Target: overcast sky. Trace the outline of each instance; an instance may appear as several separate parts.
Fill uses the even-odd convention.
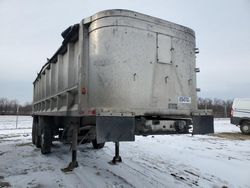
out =
[[[196,42],[200,52],[197,57],[197,66],[202,70],[198,75],[198,87],[201,88],[200,97],[204,97],[230,99],[237,97],[250,97],[250,0],[209,0],[205,1],[191,0],[127,0],[75,0],[70,1],[62,0],[0,0],[0,98],[5,97],[11,99],[16,99],[21,103],[32,101],[32,83],[40,69],[45,62],[47,57],[50,58],[61,44],[62,40],[60,33],[70,25],[78,23],[84,18],[92,15],[101,10],[118,8],[121,9],[129,9],[177,23],[192,28],[196,33]]]

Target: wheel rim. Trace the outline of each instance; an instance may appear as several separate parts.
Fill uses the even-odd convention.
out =
[[[242,129],[244,132],[248,132],[249,131],[249,127],[246,125],[245,124],[242,128]]]

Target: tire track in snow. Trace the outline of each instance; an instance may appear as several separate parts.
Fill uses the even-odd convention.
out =
[[[123,162],[117,165],[118,168],[122,168],[123,170],[127,174],[132,174],[132,176],[126,181],[134,182],[130,179],[134,179],[132,178],[136,177],[136,179],[140,179],[141,180],[136,180],[143,183],[144,187],[150,187],[154,186],[159,187],[168,187],[168,183],[163,180],[167,180],[166,179],[165,175],[163,179],[161,179],[151,171],[143,166],[136,164],[138,163],[133,163],[130,159],[130,158],[125,157]],[[106,148],[109,150],[104,151],[106,155],[106,156],[110,156],[109,158],[110,160],[113,156],[108,152],[112,150],[110,148]],[[119,173],[116,168],[111,171],[118,173]],[[143,185],[138,185],[141,186]],[[137,185],[136,187],[138,187]]]
[[[99,157],[94,157],[92,156],[96,153],[95,150],[90,150],[87,147],[87,151],[81,152],[81,146],[79,151],[78,149],[78,161],[79,167],[74,169],[72,172],[68,173],[65,175],[69,181],[73,178],[75,179],[76,177],[77,181],[73,184],[82,187],[82,186],[91,187],[106,187],[114,186],[117,187],[131,187],[133,188],[134,186],[121,176],[118,175],[107,168],[102,166],[103,165],[97,165],[97,163],[104,163],[107,161],[97,161]],[[61,162],[65,163],[65,165],[69,163],[70,161],[70,152],[66,149],[65,145],[60,145],[60,146],[57,151],[54,151],[55,155],[55,156],[59,158]],[[67,154],[62,156],[62,152]],[[72,177],[67,177],[69,175]],[[74,175],[74,177],[71,176]]]
[[[163,174],[170,174],[174,178],[179,181],[191,187],[197,187],[201,186],[198,184],[202,181],[205,181],[212,186],[214,186],[216,181],[217,184],[228,184],[228,183],[210,174],[203,174],[206,176],[201,176],[201,172],[198,171],[183,164],[181,165],[173,164],[164,162],[163,160],[156,160],[152,158],[148,158],[142,157],[139,159],[132,158],[131,161],[135,162],[133,163],[139,164],[152,171],[153,172],[156,170],[160,172],[161,176]],[[156,161],[153,164],[152,161]],[[147,162],[142,162],[142,161],[146,161]],[[162,165],[157,165],[160,164]]]
[[[87,148],[84,149],[83,154],[78,156],[78,163],[82,158],[84,162],[80,162],[82,167],[83,166],[87,167],[91,169],[94,165],[100,172],[100,174],[104,174],[108,172],[112,175],[112,177],[113,181],[115,176],[116,178],[116,182],[117,184],[117,180],[122,181],[126,188],[127,187],[142,187],[140,186],[147,187],[167,187],[167,182],[163,182],[166,177],[161,181],[158,177],[154,176],[146,169],[139,166],[135,164],[129,165],[126,158],[124,162],[120,163],[117,165],[111,165],[107,162],[114,157],[106,151],[111,149],[109,147],[105,147],[106,150],[93,150],[87,147]]]

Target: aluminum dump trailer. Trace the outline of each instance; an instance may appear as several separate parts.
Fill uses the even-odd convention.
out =
[[[173,133],[187,133],[192,122],[192,118],[195,114],[202,115],[197,109],[196,73],[200,71],[196,66],[196,54],[198,50],[195,43],[195,34],[193,30],[180,25],[150,16],[127,10],[106,10],[84,19],[78,24],[72,25],[62,33],[64,39],[61,46],[42,68],[34,82],[33,117],[33,143],[40,147],[43,153],[49,153],[51,144],[56,134],[60,140],[71,142],[75,145],[79,142],[92,142],[95,148],[102,148],[105,142],[111,141],[116,143],[116,149],[119,150],[119,141],[134,141],[136,135],[168,134]]]

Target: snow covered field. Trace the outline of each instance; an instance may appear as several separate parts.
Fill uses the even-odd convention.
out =
[[[127,142],[121,143],[120,150],[123,162],[117,165],[111,165],[108,163],[112,158],[114,154],[114,143],[107,143],[103,149],[99,150],[94,150],[90,144],[80,146],[78,150],[78,159],[79,167],[72,172],[65,174],[60,169],[66,167],[70,161],[71,157],[69,150],[69,145],[64,145],[59,142],[55,142],[50,155],[46,156],[41,155],[39,150],[31,144],[31,117],[19,117],[19,122],[16,130],[16,116],[0,116],[0,187],[8,186],[17,187],[127,187],[224,187],[250,187],[250,136],[241,136],[239,128],[229,123],[229,119],[215,119],[215,132],[220,134],[212,135],[171,135],[159,136],[137,137],[135,142]],[[224,137],[225,134],[221,132],[226,132],[230,133],[230,137]]]

